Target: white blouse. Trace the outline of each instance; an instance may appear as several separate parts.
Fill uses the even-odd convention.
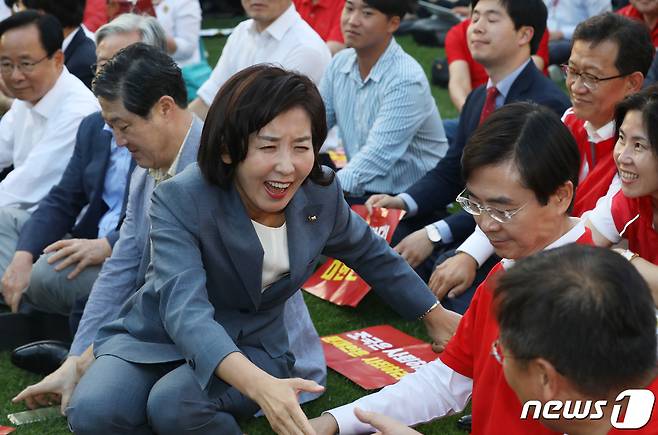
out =
[[[269,227],[252,220],[252,222],[262,246],[264,252],[262,274],[262,292],[266,291],[268,287],[290,271],[288,245],[286,224],[284,223],[281,227],[275,228]]]

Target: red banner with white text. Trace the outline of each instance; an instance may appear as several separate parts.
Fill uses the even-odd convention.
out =
[[[417,368],[430,362],[439,356],[432,350],[430,344],[408,335],[388,325],[380,325],[334,335],[326,336],[321,338],[327,366],[343,375],[365,389],[377,389],[395,383],[402,377],[414,372]]]
[[[356,307],[370,290],[370,286],[351,269],[340,261],[329,257],[326,262],[318,268],[302,287],[307,292],[338,305],[344,305]],[[390,243],[393,234],[405,212],[401,210],[394,209],[374,208],[372,214],[368,215],[366,207],[362,205],[353,205],[352,210],[365,220],[378,235],[384,238]]]

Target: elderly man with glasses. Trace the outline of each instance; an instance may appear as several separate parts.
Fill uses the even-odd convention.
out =
[[[73,152],[78,127],[85,116],[99,109],[98,103],[89,89],[66,69],[61,48],[63,37],[61,25],[53,16],[32,11],[26,11],[15,14],[0,23],[0,73],[5,84],[16,99],[11,108],[0,122],[0,168],[12,168],[0,183],[0,264],[3,270],[10,261],[16,246],[17,235],[24,222],[28,220],[40,201],[60,179]],[[3,292],[4,300],[15,312],[19,308],[14,294],[10,295]]]
[[[580,157],[573,137],[557,116],[546,108],[530,103],[513,103],[496,110],[473,134],[464,148],[462,160],[462,174],[466,182],[466,189],[459,198],[464,209],[473,216],[502,259],[478,289],[455,334],[438,360],[428,364],[396,384],[350,404],[332,410],[311,422],[319,435],[334,434],[369,433],[373,427],[360,421],[354,413],[356,407],[388,415],[408,425],[414,425],[464,409],[472,395],[473,434],[499,433],[502,427],[506,434],[554,434],[534,420],[520,420],[522,406],[503,376],[502,367],[491,354],[492,345],[499,336],[499,328],[493,313],[493,290],[497,281],[517,261],[540,251],[572,243],[592,244],[592,234],[579,219],[569,217],[578,180]]]

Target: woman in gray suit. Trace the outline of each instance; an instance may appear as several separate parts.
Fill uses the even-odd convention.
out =
[[[155,190],[151,211],[152,262],[143,288],[125,305],[118,319],[100,330],[94,345],[96,359],[77,386],[69,412],[69,422],[76,433],[189,433],[242,434],[236,419],[249,417],[261,409],[277,434],[309,434],[313,432],[295,397],[300,391],[319,392],[324,388],[311,381],[289,378],[293,364],[282,314],[285,301],[306,281],[321,253],[341,259],[360,274],[392,306],[407,319],[424,318],[432,336],[451,334],[456,324],[412,269],[348,207],[333,173],[319,166],[316,156],[326,136],[326,117],[321,97],[310,79],[278,68],[260,65],[243,70],[224,84],[211,107],[202,134],[198,162]]]

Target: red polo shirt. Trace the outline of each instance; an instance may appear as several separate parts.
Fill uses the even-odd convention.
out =
[[[325,41],[334,41],[343,43],[344,41],[340,26],[340,19],[344,5],[345,0],[320,0],[314,5],[312,0],[293,0],[296,10],[301,16],[319,35]]]
[[[454,26],[447,32],[445,42],[445,50],[447,59],[449,64],[456,60],[463,60],[467,62],[471,78],[471,85],[472,89],[487,83],[488,78],[488,74],[482,65],[478,63],[472,58],[467,42],[467,28],[470,23],[471,19],[467,19],[462,22]],[[542,39],[541,39],[537,54],[545,61],[544,73],[547,74],[548,60],[548,32],[544,32]]]
[[[537,420],[520,420],[522,406],[516,395],[506,382],[501,365],[491,353],[492,343],[498,338],[499,330],[493,310],[493,291],[497,280],[504,271],[502,263],[498,263],[491,271],[484,282],[479,286],[468,309],[459,324],[457,331],[440,357],[443,363],[464,376],[473,379],[472,404],[473,425],[472,434],[503,435],[542,435],[557,434],[545,427]],[[578,238],[577,243],[593,245],[590,229],[585,229],[584,233]]]
[[[618,10],[616,13],[645,23],[642,15],[636,8],[634,8],[631,4]],[[658,23],[651,29],[649,29],[650,31],[652,41],[655,47],[658,47]]]

